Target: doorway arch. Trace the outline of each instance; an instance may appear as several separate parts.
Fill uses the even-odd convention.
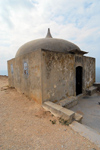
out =
[[[82,68],[83,67],[79,66],[77,67],[76,68],[76,95],[78,95],[82,93]]]

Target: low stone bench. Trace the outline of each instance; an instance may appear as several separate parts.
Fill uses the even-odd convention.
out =
[[[51,112],[54,116],[59,117],[60,117],[66,120],[70,123],[74,120],[75,116],[75,113],[72,111],[68,109],[64,108],[61,106],[49,101],[46,102],[45,101],[43,105],[42,105],[44,109],[45,109]]]
[[[86,90],[86,94],[91,96],[92,94],[96,93],[97,89],[97,87],[93,86],[92,86]]]
[[[75,96],[72,96],[65,99],[61,100],[57,103],[57,104],[61,105],[60,106],[68,108],[68,109],[76,105],[77,105],[78,101]]]

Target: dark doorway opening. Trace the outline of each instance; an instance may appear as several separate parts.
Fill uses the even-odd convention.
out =
[[[78,95],[82,93],[82,68],[83,67],[79,66],[77,67],[76,68],[76,95]]]

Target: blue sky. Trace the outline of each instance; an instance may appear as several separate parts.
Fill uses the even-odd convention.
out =
[[[57,38],[61,38],[72,42],[79,46],[81,50],[83,50],[89,52],[88,56],[95,57],[96,59],[96,66],[100,68],[100,1],[98,0],[93,0],[89,1],[85,0],[0,0],[0,70],[6,70],[7,68],[7,60],[14,58],[17,51],[20,46],[25,43],[32,40],[39,38],[43,38],[46,36],[47,30],[49,27],[51,29],[51,33],[53,37]]]

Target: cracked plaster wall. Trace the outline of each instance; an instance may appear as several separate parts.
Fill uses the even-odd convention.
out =
[[[95,58],[83,56],[83,91],[84,91],[88,88],[92,86],[95,81]]]
[[[75,77],[75,71],[74,67],[75,63],[75,59],[74,55],[70,54],[61,53],[45,51],[42,51],[42,80],[43,88],[42,93],[43,91],[43,101],[45,101],[50,100],[55,102],[65,98],[69,96],[71,96],[75,94],[74,92],[75,90],[75,81],[74,83]]]
[[[15,87],[19,92],[23,93],[30,98],[31,98],[39,103],[42,103],[42,99],[41,84],[41,50],[37,50],[37,51],[26,54],[16,58],[8,61],[8,73],[9,79],[8,77],[9,82],[9,86],[11,87]],[[27,71],[24,70],[24,63],[27,64]],[[13,74],[11,71],[11,63],[13,66]]]

